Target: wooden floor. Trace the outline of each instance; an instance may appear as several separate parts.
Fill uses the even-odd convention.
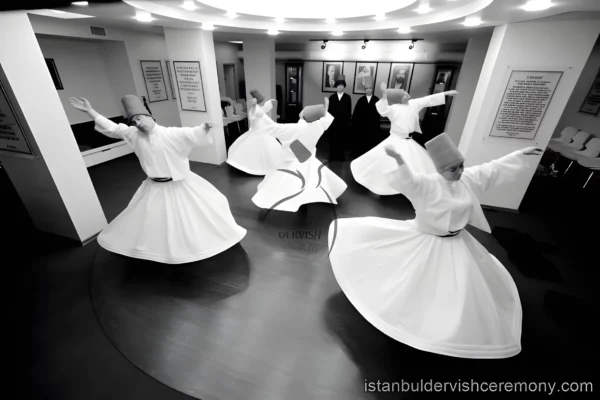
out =
[[[365,389],[365,382],[417,382],[433,379],[442,382],[465,382],[476,378],[487,382],[516,381],[590,381],[595,361],[599,352],[592,324],[596,324],[597,302],[588,307],[587,302],[597,300],[597,274],[581,252],[558,245],[569,232],[551,230],[543,216],[485,211],[495,236],[468,227],[469,231],[506,266],[518,286],[524,311],[522,354],[507,360],[467,360],[435,355],[410,348],[383,335],[362,318],[339,290],[327,257],[327,230],[336,213],[338,217],[377,216],[407,220],[415,215],[410,203],[403,196],[381,197],[371,194],[352,180],[347,162],[329,166],[349,184],[337,207],[325,204],[310,205],[297,213],[272,212],[265,216],[250,200],[262,178],[248,176],[232,168],[192,163],[192,170],[205,178],[228,197],[235,219],[249,232],[242,242],[225,252],[203,262],[174,266],[136,260],[108,253],[94,242],[81,249],[59,255],[68,266],[77,263],[89,272],[89,289],[94,307],[84,313],[96,313],[101,330],[126,360],[156,380],[180,392],[201,399],[352,399],[423,398],[423,393],[372,392]],[[100,390],[108,397],[89,396],[85,398],[178,398],[176,394],[137,377],[129,383],[116,377],[111,368],[126,368],[105,349],[97,358],[85,358],[99,350],[82,344],[76,349],[68,349],[63,337],[59,349],[80,354],[80,368],[88,368],[87,374],[99,374],[94,382],[106,382]],[[89,170],[108,220],[113,220],[126,205],[145,177],[133,154]],[[51,368],[49,360],[62,360],[63,372],[76,361],[65,362],[63,354],[48,355],[49,336],[59,339],[51,320],[41,322],[34,348],[38,360],[33,373],[39,385],[39,398],[77,398],[64,381],[59,392],[56,382],[62,371]],[[47,269],[35,282],[48,297],[58,296],[42,288],[48,281],[55,282]],[[62,313],[66,297],[54,301],[55,315]],[[38,298],[37,316],[50,307]],[[154,387],[155,394],[141,393],[146,387]],[[574,252],[583,258],[567,260]],[[78,371],[82,379],[90,379],[84,371]],[[79,396],[86,388],[78,388]]]

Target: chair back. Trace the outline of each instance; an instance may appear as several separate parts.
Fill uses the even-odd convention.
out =
[[[573,127],[568,126],[563,129],[558,140],[563,143],[566,144],[570,143],[573,138],[579,130]]]
[[[235,116],[234,110],[232,106],[226,106],[225,109],[227,118],[228,117],[230,117],[230,118]]]
[[[588,157],[598,157],[600,154],[600,138],[594,137],[593,137],[585,144],[585,148],[581,151],[580,152],[581,155]]]
[[[245,113],[244,112],[242,104],[238,103],[236,103],[234,107],[235,107],[235,111],[237,115],[241,115]]]
[[[569,146],[574,148],[577,150],[582,150],[585,144],[590,137],[591,136],[589,133],[582,131],[578,131],[573,138],[573,140],[569,145]]]

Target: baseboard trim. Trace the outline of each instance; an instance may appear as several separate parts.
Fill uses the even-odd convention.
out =
[[[508,212],[518,214],[520,213],[519,210],[510,209],[506,208],[498,207],[494,206],[482,205],[482,209],[487,210],[493,211]]]
[[[95,240],[101,232],[100,230],[99,232],[98,232],[80,243],[82,244],[80,245],[84,246]]]

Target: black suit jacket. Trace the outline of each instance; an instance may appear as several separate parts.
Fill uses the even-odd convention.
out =
[[[375,105],[380,99],[373,95],[370,102],[367,102],[367,97],[363,96],[358,100],[353,113],[351,127],[354,147],[357,151],[361,149],[361,153],[369,150],[381,142],[383,138],[380,127],[381,123],[381,119]]]
[[[348,94],[344,93],[341,99],[338,99],[338,94],[334,93],[329,98],[329,107],[328,112],[335,118],[329,129],[331,131],[337,133],[344,133],[341,131],[349,129],[352,116],[352,111],[351,98]]]

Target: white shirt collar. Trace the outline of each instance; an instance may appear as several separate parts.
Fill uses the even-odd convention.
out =
[[[367,100],[367,102],[371,102],[370,101],[372,97],[372,94],[371,96],[367,95],[366,94]]]
[[[342,92],[343,93],[338,92],[337,94],[338,96],[338,98],[340,101],[344,93]]]

